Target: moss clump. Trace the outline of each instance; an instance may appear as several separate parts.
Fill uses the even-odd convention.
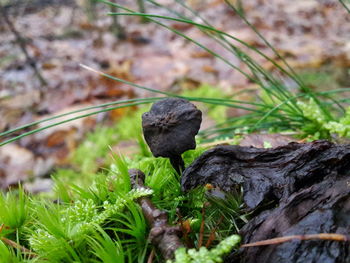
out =
[[[167,261],[167,263],[208,263],[223,262],[222,256],[231,251],[234,247],[238,245],[240,241],[240,237],[237,235],[233,235],[228,237],[223,240],[214,248],[210,250],[202,246],[199,250],[191,249],[187,250],[183,248],[178,249],[175,253],[175,261]]]
[[[330,138],[332,134],[334,134],[340,137],[350,137],[350,107],[347,108],[345,113],[342,117],[337,120],[329,120],[319,106],[314,99],[311,99],[307,102],[298,101],[298,105],[302,110],[304,115],[308,120],[304,127],[302,127],[302,132],[307,135],[311,135],[311,140],[325,138]]]

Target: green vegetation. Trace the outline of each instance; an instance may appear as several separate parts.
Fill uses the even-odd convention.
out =
[[[142,151],[131,160],[116,156],[109,170],[96,174],[87,174],[65,170],[58,171],[55,176],[55,189],[54,194],[51,198],[40,196],[29,196],[21,190],[0,195],[0,208],[2,212],[0,218],[2,225],[1,238],[10,239],[32,251],[31,253],[21,252],[2,243],[0,249],[4,250],[3,255],[7,255],[10,262],[67,262],[145,262],[150,252],[152,247],[147,241],[148,227],[141,211],[135,200],[142,196],[149,196],[157,207],[168,212],[171,222],[177,225],[178,213],[182,214],[182,220],[190,222],[192,229],[189,236],[197,245],[199,230],[198,224],[204,219],[205,225],[204,234],[205,238],[222,215],[222,209],[226,208],[228,212],[216,232],[220,240],[232,235],[232,228],[229,232],[227,226],[233,226],[243,222],[239,211],[240,203],[239,198],[227,198],[226,204],[206,194],[207,190],[203,189],[196,189],[194,193],[181,193],[179,178],[167,159],[150,157],[143,155]],[[198,253],[204,258],[213,258],[214,262],[219,262],[218,257],[238,243],[238,237],[232,236],[218,246],[209,251],[203,248]],[[130,180],[127,172],[128,168],[140,168],[146,173],[146,184],[150,189],[131,190]],[[195,150],[187,152],[183,155],[186,163],[193,161],[204,149],[200,147]],[[212,203],[206,210],[207,215],[203,218],[203,210],[207,202]],[[193,250],[189,250],[189,255],[194,255]],[[178,257],[186,255],[180,251]],[[75,178],[75,184],[69,178]],[[156,262],[162,262],[158,258]]]
[[[218,88],[213,87],[207,84],[202,84],[201,86],[195,89],[189,90],[184,90],[181,94],[185,97],[197,97],[201,98],[218,99],[229,99],[230,96],[226,95],[223,91]],[[203,105],[199,105],[199,108],[215,121],[219,123],[227,120],[227,116],[226,111],[227,111],[227,107],[213,104],[205,104]]]
[[[227,253],[235,247],[240,241],[240,237],[236,235],[233,235],[223,240],[218,244],[216,248],[209,250],[202,246],[198,251],[194,249],[191,249],[187,251],[183,248],[178,249],[175,254],[175,259],[174,263],[192,263],[199,262],[197,263],[204,262],[209,263],[222,262],[222,256]],[[169,263],[172,261],[168,261]]]
[[[127,115],[111,127],[99,127],[87,137],[71,156],[73,169],[60,169],[54,174],[55,190],[50,196],[30,196],[21,189],[0,195],[0,253],[6,262],[145,262],[153,247],[148,241],[148,227],[136,199],[143,196],[149,196],[157,208],[167,211],[171,224],[186,224],[190,226],[187,238],[200,250],[178,249],[174,262],[221,262],[223,254],[229,251],[239,243],[239,237],[235,235],[249,217],[240,210],[242,203],[241,192],[234,195],[226,194],[224,199],[217,198],[206,188],[198,188],[189,193],[183,193],[180,188],[180,180],[167,159],[152,157],[141,135],[141,114],[147,110],[148,105],[140,107],[136,112]],[[185,98],[196,103],[216,122],[214,126],[202,131],[197,140],[199,144],[198,148],[183,154],[187,166],[205,150],[204,142],[234,137],[235,133],[246,133],[255,131],[288,132],[300,138],[314,139],[350,136],[350,108],[343,108],[349,99],[340,97],[348,89],[336,89],[323,91],[315,90],[309,86],[332,81],[326,76],[296,74],[276,51],[245,18],[242,12],[228,1],[226,2],[266,44],[281,61],[281,65],[245,42],[214,27],[182,1],[176,1],[192,15],[186,16],[172,11],[173,17],[139,13],[109,1],[99,1],[125,12],[110,14],[139,16],[179,35],[205,50],[242,74],[259,87],[250,101],[235,100],[235,94],[224,94],[209,85],[203,85],[197,89],[183,91],[179,94],[158,91],[129,82],[101,72],[96,73],[138,88],[158,93],[164,96],[173,96]],[[4,132],[0,133],[0,147],[23,137],[72,120],[119,108],[149,104],[161,97],[118,101],[87,108],[35,122]],[[166,21],[175,21],[193,25],[213,39],[225,49],[229,50],[247,66],[248,71],[243,71],[226,59],[197,41],[171,27]],[[139,149],[132,157],[116,155],[111,157],[111,147],[124,140],[135,140]],[[145,185],[151,189],[132,190],[127,172],[130,167],[142,170],[146,175]],[[273,74],[262,67],[246,52],[238,44],[261,56],[274,65],[279,74]],[[229,118],[225,114],[228,108],[245,110],[247,115]],[[216,239],[209,242],[209,250],[200,245],[200,238],[210,240],[213,229]],[[296,88],[292,90],[283,83],[282,75],[292,81]],[[42,128],[34,128],[37,124],[54,120],[58,121]],[[66,120],[59,119],[73,114],[81,114]],[[148,3],[163,7],[158,2],[148,0]],[[153,262],[163,262],[157,254]]]
[[[21,188],[17,191],[9,192],[0,196],[1,221],[2,225],[1,237],[12,240],[31,251],[21,252],[16,248],[0,243],[0,249],[9,262],[90,262],[145,262],[153,246],[147,241],[148,227],[141,211],[135,200],[141,196],[150,196],[154,204],[160,209],[167,211],[171,223],[179,224],[178,213],[180,213],[183,221],[189,222],[191,230],[188,236],[197,246],[201,222],[205,221],[204,238],[209,238],[210,233],[215,227],[217,239],[213,241],[213,247],[210,251],[203,247],[198,252],[198,256],[218,262],[222,255],[239,242],[238,236],[231,236],[245,220],[245,216],[240,214],[241,197],[228,195],[224,201],[207,194],[206,188],[195,189],[192,193],[182,193],[180,186],[180,179],[170,164],[168,159],[152,157],[141,135],[141,114],[149,109],[143,106],[132,113],[127,114],[113,127],[101,127],[90,133],[72,155],[71,159],[75,169],[58,169],[53,177],[55,184],[54,193],[32,196],[25,194]],[[139,152],[131,158],[115,155],[108,159],[106,156],[111,155],[111,146],[121,141],[131,139],[138,142]],[[128,168],[141,169],[146,175],[145,183],[151,190],[131,190]],[[182,155],[187,166],[206,149],[199,145],[196,150],[188,151]],[[193,249],[188,251],[188,255],[183,251],[178,251],[176,261],[183,257],[189,258],[197,253]],[[106,169],[98,171],[98,162],[99,158],[104,158]],[[212,106],[208,111],[215,111],[217,106]],[[158,255],[155,262],[163,262]],[[218,240],[224,240],[216,247]],[[216,226],[222,216],[220,226]],[[203,219],[203,208],[206,214]],[[205,92],[209,87],[203,87]],[[196,92],[202,93],[201,88]],[[208,201],[211,205],[207,206]]]
[[[339,137],[350,137],[350,107],[347,108],[345,114],[339,120],[335,120],[329,121],[312,98],[307,102],[298,102],[298,104],[303,111],[305,117],[310,121],[304,126],[302,130],[304,134],[309,136],[313,139],[328,138],[333,134]]]
[[[110,151],[110,147],[123,140],[137,139],[139,143],[140,149],[146,149],[142,138],[141,119],[141,114],[149,109],[146,107],[142,107],[131,114],[130,112],[116,124],[110,127],[99,127],[93,132],[89,133],[84,141],[73,154],[72,161],[83,173],[95,173],[99,167],[98,158],[105,159]]]

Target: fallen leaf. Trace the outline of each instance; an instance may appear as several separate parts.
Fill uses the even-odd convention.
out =
[[[247,134],[249,135],[244,135],[242,140],[240,141],[239,145],[242,146],[250,146],[258,148],[268,148],[265,146],[269,145],[269,148],[274,148],[276,147],[285,145],[291,142],[296,140],[291,137],[285,135],[277,134]]]
[[[32,174],[35,160],[34,154],[30,151],[25,148],[19,146],[15,144],[8,144],[0,147],[0,167],[2,171],[2,176],[0,179],[0,185],[2,189],[6,188],[11,185],[18,184],[19,182],[27,180]]]

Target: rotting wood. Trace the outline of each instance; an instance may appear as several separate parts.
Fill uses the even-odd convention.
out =
[[[153,244],[158,248],[162,255],[165,260],[174,258],[174,253],[177,248],[184,246],[180,239],[181,231],[180,227],[176,226],[172,226],[168,224],[168,218],[167,213],[158,209],[154,206],[149,198],[145,197],[138,198],[138,203],[140,204],[142,211],[151,229],[150,230],[149,238],[152,244]],[[145,176],[143,172],[139,170],[135,169],[130,169],[129,174],[133,188],[145,188],[144,183]]]
[[[295,263],[300,262],[325,262],[329,263],[344,262],[349,262],[350,254],[350,247],[347,238],[338,238],[346,236],[350,233],[350,167],[350,145],[339,145],[324,140],[308,143],[291,143],[287,145],[274,148],[262,149],[252,147],[232,146],[219,146],[207,151],[196,160],[184,171],[182,179],[182,190],[188,190],[201,185],[210,184],[224,191],[235,191],[239,186],[243,186],[243,192],[244,202],[248,210],[255,211],[253,217],[243,227],[240,232],[244,243],[262,244],[260,240],[273,240],[277,243],[262,246],[244,247],[228,256],[224,262],[264,263],[277,262]],[[280,243],[281,239],[273,239],[286,236],[300,237],[290,242]],[[334,233],[327,236],[321,233]],[[270,206],[263,206],[269,202]]]

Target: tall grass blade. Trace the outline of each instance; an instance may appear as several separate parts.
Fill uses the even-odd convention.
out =
[[[77,110],[68,112],[68,113],[61,114],[48,118],[46,118],[42,120],[29,123],[10,130],[3,132],[0,133],[0,137],[5,136],[30,127],[39,124],[63,117],[81,112],[99,108],[126,103],[135,102],[137,102],[141,100],[146,100],[155,101],[160,98],[147,98],[145,99],[131,99],[125,100],[115,101],[108,103],[101,104],[94,106],[87,107]]]

